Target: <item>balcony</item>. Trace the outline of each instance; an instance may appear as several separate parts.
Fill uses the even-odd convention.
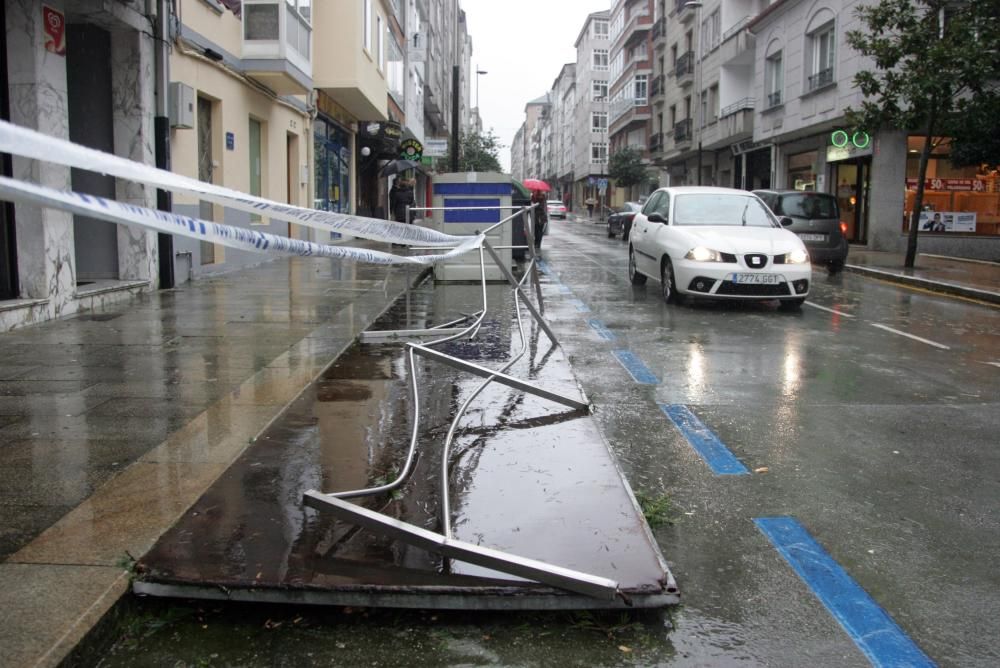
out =
[[[654,42],[666,36],[667,29],[666,24],[666,18],[660,18],[654,22],[652,30],[652,38]]]
[[[664,151],[664,137],[663,133],[656,133],[650,136],[648,147],[650,153],[658,153]]]
[[[654,101],[658,98],[662,98],[666,91],[666,87],[665,83],[666,79],[664,75],[659,75],[652,78],[650,82],[650,96]]]
[[[774,91],[767,95],[767,108],[769,109],[778,106],[782,104],[782,91]]]
[[[609,117],[609,134],[614,134],[633,124],[644,124],[650,117],[647,98],[626,98],[614,101],[611,105]]]
[[[752,136],[755,101],[754,98],[745,98],[720,110],[719,120],[716,127],[717,140],[726,140],[728,144],[732,139],[737,139],[748,136]]]
[[[678,85],[684,86],[692,83],[693,79],[695,58],[693,51],[688,51],[678,57],[675,68],[674,73]]]
[[[750,22],[752,17],[746,16],[723,34],[721,45],[721,63],[729,65],[745,65],[749,66],[753,64],[755,45],[755,36],[746,29]]]
[[[808,77],[808,92],[814,91],[818,89],[833,83],[833,67],[822,70]]]
[[[620,33],[616,36],[612,42],[611,50],[616,51],[626,47],[631,46],[645,38],[646,35],[652,27],[653,23],[651,16],[647,13],[637,13],[633,12]]]
[[[242,13],[243,29],[242,57],[246,74],[262,83],[280,95],[299,95],[308,93],[313,86],[311,51],[311,25],[294,7],[287,4],[286,0],[244,0]]]
[[[693,132],[693,122],[691,118],[687,118],[676,123],[673,128],[673,137],[676,144],[688,143],[692,140]]]
[[[691,7],[687,6],[688,0],[676,0],[675,6],[676,18],[683,23],[686,23],[694,19],[697,11],[697,7]]]

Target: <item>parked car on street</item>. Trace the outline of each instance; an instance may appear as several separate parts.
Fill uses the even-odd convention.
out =
[[[807,247],[812,261],[825,264],[832,273],[842,270],[849,251],[848,243],[846,238],[847,224],[841,221],[837,199],[831,194],[811,191],[789,190],[754,190],[754,194],[761,198],[777,217],[788,216],[793,222],[787,229],[797,234]]]
[[[634,217],[642,209],[642,205],[637,202],[625,202],[622,206],[612,208],[609,212],[607,219],[607,232],[609,238],[614,238],[618,233],[622,235],[623,240],[628,240]]]
[[[563,202],[559,200],[547,200],[547,210],[550,218],[556,218],[567,219],[567,209]]]
[[[802,240],[784,227],[792,224],[791,218],[778,219],[757,195],[741,190],[713,187],[690,186],[661,188],[652,194],[640,212],[635,215],[629,242],[628,276],[633,285],[642,285],[650,277],[660,281],[663,299],[667,302],[679,303],[689,296],[732,299],[778,299],[782,309],[798,309],[805,300],[810,288],[811,276],[810,256]]]

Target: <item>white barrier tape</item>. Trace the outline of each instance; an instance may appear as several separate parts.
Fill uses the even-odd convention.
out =
[[[367,239],[409,245],[454,246],[464,243],[473,237],[449,235],[417,225],[410,225],[378,219],[297,207],[265,199],[163,170],[99,151],[0,120],[0,152],[110,175],[153,186],[174,192],[181,192],[237,209],[330,232],[346,234]]]
[[[249,229],[205,221],[78,193],[60,191],[35,184],[0,176],[0,199],[55,208],[112,222],[140,226],[161,232],[185,236],[247,251],[288,255],[327,257],[381,265],[405,264],[426,265],[460,255],[478,247],[484,236],[469,237],[459,246],[447,253],[421,256],[401,256],[374,250],[319,244]]]

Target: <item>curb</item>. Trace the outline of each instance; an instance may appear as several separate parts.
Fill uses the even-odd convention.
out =
[[[904,275],[891,271],[876,269],[859,265],[845,264],[845,269],[858,274],[912,287],[916,287],[934,292],[964,297],[993,304],[1000,305],[1000,293],[988,291],[952,283],[937,281],[911,276]]]

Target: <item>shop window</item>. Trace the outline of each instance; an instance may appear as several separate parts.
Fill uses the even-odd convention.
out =
[[[809,151],[797,154],[789,155],[787,161],[788,184],[793,188],[797,190],[816,190],[816,169],[818,158],[818,151]]]

